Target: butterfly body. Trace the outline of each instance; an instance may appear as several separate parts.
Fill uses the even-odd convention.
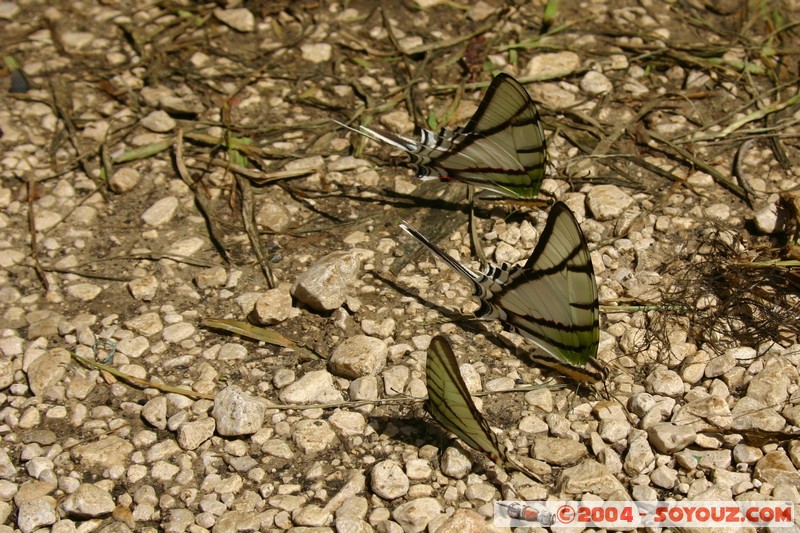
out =
[[[368,137],[383,142],[408,153],[420,179],[450,179],[473,185],[507,197],[528,199],[537,197],[545,173],[546,155],[545,137],[540,117],[532,100],[521,84],[511,76],[501,73],[491,83],[478,109],[466,126],[454,129],[442,129],[438,134],[424,129],[419,131],[419,141],[376,128],[362,126],[358,131]]]

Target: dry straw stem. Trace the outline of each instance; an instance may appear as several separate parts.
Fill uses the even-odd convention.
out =
[[[175,387],[139,378],[120,371],[112,366],[88,359],[73,353],[72,357],[85,366],[103,371],[124,381],[133,386],[145,389],[154,389],[167,393],[172,393],[194,398],[215,400],[214,394],[195,391],[180,387]],[[284,410],[326,409],[349,408],[355,408],[367,405],[422,403],[428,399],[427,397],[418,398],[406,396],[401,396],[394,398],[385,398],[370,400],[362,400],[309,404],[295,404],[287,405],[275,404],[263,399],[269,409]],[[473,395],[478,397],[496,394],[519,393],[545,389],[556,390],[566,387],[562,384],[543,384],[539,385],[531,385],[495,391],[483,391]]]

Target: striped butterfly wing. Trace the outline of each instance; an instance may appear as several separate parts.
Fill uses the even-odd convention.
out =
[[[400,225],[458,273],[471,281],[482,304],[475,316],[482,319],[498,319],[508,328],[517,332],[541,348],[548,357],[537,360],[579,381],[597,382],[603,379],[604,370],[598,366],[595,359],[599,338],[599,311],[596,284],[587,245],[577,222],[567,206],[559,201],[552,209],[539,241],[527,262],[521,267],[489,265],[483,273],[477,273],[456,261],[417,231],[404,223]],[[563,365],[562,362],[581,366],[590,363],[592,371]]]
[[[550,354],[577,365],[584,365],[597,354],[599,339],[599,307],[595,277],[586,241],[574,216],[565,204],[557,203],[552,209],[537,245],[524,266],[511,272],[502,290],[488,302],[494,308],[489,312],[498,314],[503,321]]]
[[[538,476],[508,457],[505,447],[499,440],[473,402],[459,370],[457,361],[449,342],[444,336],[437,336],[432,339],[427,353],[426,368],[426,383],[428,391],[428,409],[432,416],[446,429],[456,435],[473,448],[484,453],[498,465],[505,465],[520,471],[534,479],[541,480]]]
[[[437,134],[428,130],[421,130],[419,142],[375,128],[361,127],[360,132],[371,138],[384,142],[409,153],[413,165],[417,167],[417,177],[422,179],[431,178],[452,179],[477,186],[511,198],[533,198],[537,196],[544,176],[546,159],[545,137],[540,117],[532,100],[521,84],[509,75],[502,73],[494,78],[476,112],[465,127],[453,130],[443,129]]]

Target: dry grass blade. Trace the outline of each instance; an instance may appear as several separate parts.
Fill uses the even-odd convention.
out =
[[[213,394],[199,392],[179,387],[175,387],[142,379],[120,371],[114,367],[85,358],[72,352],[72,357],[84,365],[90,367],[106,372],[127,382],[135,386],[143,388],[153,388],[168,393],[174,393],[190,397],[214,400]]]
[[[309,349],[299,345],[294,341],[285,337],[277,332],[262,327],[254,326],[248,323],[239,321],[225,319],[211,318],[203,319],[202,325],[206,327],[222,330],[256,340],[265,342],[269,344],[292,349],[305,354],[314,359],[326,360],[322,356]]]

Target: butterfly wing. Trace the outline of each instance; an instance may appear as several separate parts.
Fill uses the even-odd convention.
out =
[[[409,153],[413,164],[417,167],[417,177],[451,179],[474,185],[508,197],[521,198],[533,198],[538,194],[544,175],[546,159],[545,137],[540,117],[532,100],[522,85],[511,76],[502,73],[494,78],[475,114],[465,127],[452,130],[444,129],[437,133],[421,129],[420,140],[416,141],[375,128],[361,127],[359,131],[368,137],[384,142]]]
[[[574,216],[564,203],[557,203],[552,209],[540,239],[530,257],[524,266],[513,271],[501,291],[492,297],[490,303],[504,312],[506,322],[547,352],[573,364],[584,365],[597,354],[599,338],[599,310],[596,282],[588,249],[584,237]]]
[[[476,273],[455,260],[407,224],[401,224],[401,228],[408,232],[460,274],[473,283],[475,294],[483,303],[475,315],[482,319],[499,319],[507,327],[522,335],[542,349],[549,357],[538,361],[576,380],[594,382],[602,380],[604,371],[595,363],[599,340],[599,311],[596,283],[586,241],[576,220],[567,206],[559,201],[552,209],[539,241],[527,262],[522,267],[514,267],[489,265],[483,273]],[[563,363],[582,366],[591,363],[592,371],[563,365]]]
[[[477,408],[474,403],[459,370],[457,361],[448,340],[442,336],[436,336],[431,341],[428,351],[426,363],[426,383],[428,391],[428,408],[432,416],[446,429],[456,435],[473,448],[485,453],[497,464],[504,464],[521,471],[534,479],[540,480],[540,478],[508,457],[505,448]]]

